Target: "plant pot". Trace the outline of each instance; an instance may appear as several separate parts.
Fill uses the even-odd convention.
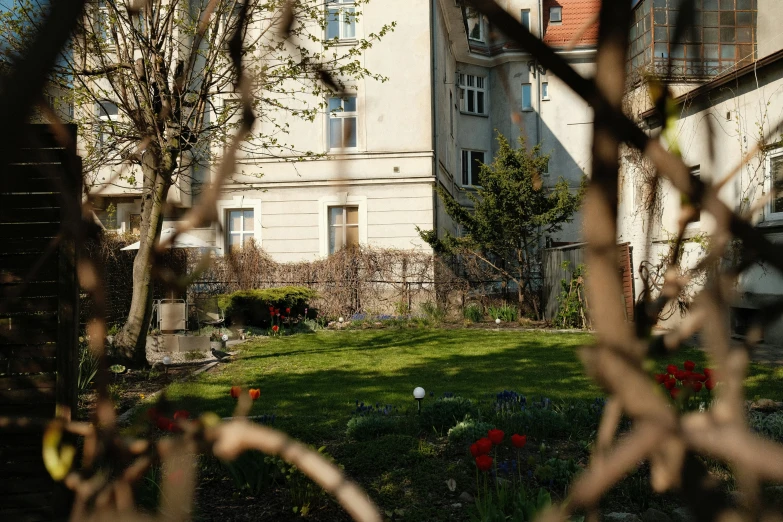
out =
[[[213,350],[222,350],[226,348],[226,341],[225,341],[219,340],[221,341],[210,341],[210,349]]]

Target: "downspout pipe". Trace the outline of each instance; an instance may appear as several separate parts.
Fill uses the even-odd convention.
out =
[[[534,73],[537,79],[537,99],[536,122],[536,142],[534,145],[540,144],[542,139],[541,135],[542,131],[542,117],[541,112],[542,106],[541,97],[541,87],[542,83],[541,78],[541,73],[538,69],[538,60],[536,60],[534,66],[535,68]],[[543,0],[538,0],[538,19],[539,23],[538,38],[543,40]]]
[[[431,118],[433,159],[432,170],[434,179],[433,190],[433,228],[435,231],[436,238],[439,238],[438,215],[438,201],[437,188],[439,181],[439,164],[438,145],[437,141],[438,137],[438,123],[436,101],[437,103],[437,84],[436,80],[438,76],[436,53],[436,25],[435,18],[436,0],[431,0],[429,8],[430,26],[430,44],[431,64],[430,68],[431,80]]]

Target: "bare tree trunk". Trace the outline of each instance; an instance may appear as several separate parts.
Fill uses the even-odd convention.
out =
[[[133,266],[133,291],[128,320],[115,338],[115,345],[118,357],[135,365],[146,365],[146,339],[152,316],[153,280],[151,270],[156,240],[160,235],[163,221],[163,208],[171,182],[170,175],[161,172],[160,160],[153,151],[148,150],[144,155],[143,167],[144,179],[144,190],[142,202],[140,245]]]

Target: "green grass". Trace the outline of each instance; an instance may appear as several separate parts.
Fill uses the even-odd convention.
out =
[[[500,330],[395,329],[339,332],[329,331],[278,338],[267,338],[245,344],[239,358],[216,372],[205,374],[190,382],[174,384],[169,389],[169,397],[193,412],[214,411],[223,416],[231,415],[235,402],[228,394],[230,386],[261,388],[261,400],[254,405],[254,414],[276,413],[281,420],[318,419],[328,425],[337,424],[342,427],[353,411],[357,400],[369,404],[391,404],[401,409],[415,408],[412,389],[422,385],[428,393],[423,403],[448,392],[478,401],[507,388],[528,396],[545,396],[555,400],[590,399],[602,395],[601,391],[584,373],[576,350],[593,340],[590,334]],[[783,369],[752,364],[746,388],[748,397],[780,398],[779,380],[783,375]],[[693,359],[701,369],[706,361],[703,352],[691,348],[649,364],[651,371],[662,371],[666,364]]]
[[[465,442],[448,443],[444,431],[436,432],[424,426],[412,396],[413,387],[422,386],[427,390],[424,408],[447,392],[470,399],[479,406],[481,419],[510,433],[526,431],[530,439],[521,462],[567,457],[585,463],[598,418],[586,426],[575,426],[576,411],[570,407],[603,395],[601,389],[585,376],[577,350],[594,339],[590,334],[535,331],[456,329],[386,329],[382,330],[327,331],[251,341],[243,345],[241,354],[233,361],[190,381],[171,385],[167,397],[194,414],[212,410],[222,416],[230,416],[236,403],[228,393],[232,385],[261,389],[261,399],[254,404],[250,415],[276,414],[275,427],[315,447],[325,446],[352,478],[356,479],[386,513],[405,506],[405,520],[418,521],[470,520],[470,504],[456,510],[461,490],[475,493],[475,470]],[[535,423],[524,428],[490,409],[496,393],[510,389],[531,398],[549,397],[556,405],[554,410],[540,411]],[[371,405],[390,404],[397,407],[391,427],[366,441],[346,437],[346,427],[355,410],[357,400]],[[666,497],[652,495],[642,472],[621,483],[611,501],[622,511],[668,506]],[[753,364],[746,385],[747,396],[780,399],[782,369]],[[707,359],[702,351],[689,347],[672,356],[647,362],[650,373],[662,372],[667,364],[693,360],[701,370]],[[456,480],[458,488],[452,493],[443,485],[448,478]],[[644,482],[645,495],[638,494],[635,480]],[[332,504],[328,517],[342,512]],[[555,486],[554,496],[561,498],[563,490]],[[545,442],[547,449],[539,455],[539,445]]]
[[[210,410],[225,416],[230,415],[235,403],[228,393],[230,386],[260,387],[262,398],[254,407],[261,413],[276,409],[279,416],[298,416],[348,420],[357,400],[370,404],[392,404],[401,408],[415,408],[412,392],[415,386],[423,386],[427,392],[426,403],[431,391],[438,397],[447,392],[475,399],[507,389],[534,396],[544,395],[554,399],[594,398],[602,393],[585,375],[577,356],[577,348],[592,340],[590,335],[480,330],[432,330],[331,331],[263,340],[246,344],[240,357],[217,373],[205,375],[195,381],[173,385],[169,390],[169,397],[196,412]]]

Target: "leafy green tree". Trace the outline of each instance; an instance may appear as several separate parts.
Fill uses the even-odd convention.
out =
[[[326,108],[327,93],[343,89],[345,82],[367,78],[386,81],[363,66],[363,53],[395,27],[394,21],[348,43],[333,36],[335,24],[351,25],[368,0],[360,0],[346,7],[317,0],[102,0],[86,3],[82,22],[50,77],[50,90],[73,105],[73,121],[77,126],[87,188],[117,184],[141,192],[140,245],[133,268],[133,293],[128,320],[114,340],[122,357],[145,363],[145,336],[151,320],[153,248],[161,234],[164,206],[174,185],[186,196],[197,195],[244,120],[254,122],[249,134],[240,143],[236,155],[247,163],[270,157],[293,162],[322,155],[298,148],[287,139],[291,117],[311,121]],[[5,63],[22,53],[26,42],[39,27],[48,6],[39,0],[19,0],[0,14],[4,30],[0,40],[0,56]],[[240,86],[236,73],[238,60],[243,62],[245,81]]]
[[[440,239],[433,230],[419,230],[419,234],[437,253],[457,255],[465,262],[474,262],[516,284],[520,308],[527,303],[536,315],[540,316],[532,274],[540,264],[543,235],[560,231],[564,224],[571,222],[580,204],[584,190],[584,181],[575,193],[561,177],[553,187],[543,187],[541,175],[547,168],[549,156],[541,154],[541,144],[527,150],[524,140],[520,138],[518,148],[513,148],[507,139],[498,132],[497,140],[499,147],[493,163],[480,165],[479,180],[480,186],[474,191],[466,191],[466,196],[473,203],[473,208],[465,207],[443,188],[438,186],[438,192],[448,214],[462,228],[463,234],[458,238],[448,232]]]

